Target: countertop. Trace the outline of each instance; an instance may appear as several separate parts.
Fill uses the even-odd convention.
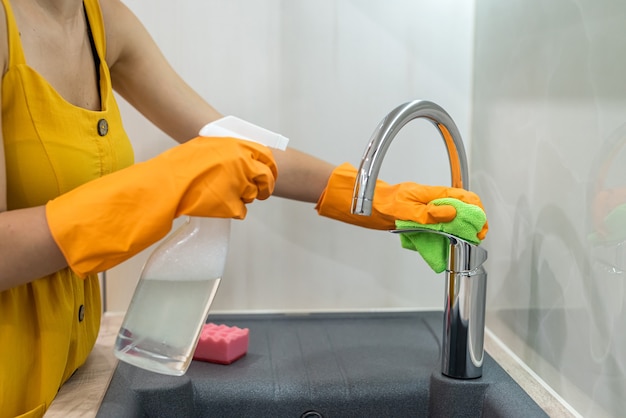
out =
[[[93,349],[84,366],[79,369],[61,389],[44,417],[48,418],[95,417],[116,367],[117,361],[113,353],[115,338],[123,319],[123,313],[106,313],[103,317],[99,336]],[[576,417],[562,402],[520,363],[511,354],[488,330],[485,336],[485,349],[498,363],[533,399],[551,417]]]

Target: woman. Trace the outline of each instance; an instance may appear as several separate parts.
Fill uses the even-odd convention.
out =
[[[196,138],[200,127],[222,116],[198,95],[172,69],[140,22],[119,0],[4,0],[0,15],[0,57],[3,71],[0,164],[0,374],[0,417],[42,416],[60,387],[85,360],[94,344],[100,321],[100,298],[96,273],[120,263],[166,235],[175,216],[188,215],[244,218],[246,203],[272,195],[316,203],[319,214],[369,228],[392,229],[396,218],[424,223],[450,222],[456,215],[454,207],[428,205],[431,200],[448,195],[480,206],[478,197],[467,191],[405,183],[393,186],[379,182],[373,217],[358,217],[348,214],[356,169],[346,164],[336,167],[295,150],[273,151],[249,142],[228,138]],[[180,144],[148,162],[134,165],[131,146],[123,129],[112,88]],[[486,224],[478,237],[485,237]]]

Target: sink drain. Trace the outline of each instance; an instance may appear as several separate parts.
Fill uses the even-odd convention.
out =
[[[301,416],[301,418],[323,418],[323,415],[316,411],[306,411],[308,412],[304,412]]]

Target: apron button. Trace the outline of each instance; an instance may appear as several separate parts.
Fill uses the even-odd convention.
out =
[[[108,132],[108,122],[104,119],[100,119],[97,124],[98,134],[101,136],[105,136]]]
[[[85,307],[84,305],[80,305],[78,313],[78,318],[79,322],[82,322],[84,320],[85,312]]]

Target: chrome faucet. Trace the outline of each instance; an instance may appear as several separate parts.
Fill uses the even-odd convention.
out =
[[[439,234],[448,238],[450,247],[448,265],[445,273],[446,279],[443,331],[442,358],[442,373],[450,378],[469,379],[481,377],[484,354],[484,338],[486,291],[487,274],[482,264],[487,260],[487,251],[473,244],[446,233],[424,229],[391,230],[394,233],[422,232]],[[359,168],[353,196],[352,213],[367,216],[371,215],[376,181],[386,152],[394,138],[404,125],[416,118],[424,118],[432,122],[439,130],[444,140],[447,150],[451,169],[452,187],[468,189],[468,176],[467,159],[459,131],[451,117],[439,106],[431,102],[418,100],[400,105],[387,115],[380,123],[373,134],[367,146]]]

